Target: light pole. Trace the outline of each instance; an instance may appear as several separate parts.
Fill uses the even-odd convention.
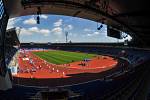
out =
[[[66,39],[66,43],[68,43],[68,32],[65,32]]]

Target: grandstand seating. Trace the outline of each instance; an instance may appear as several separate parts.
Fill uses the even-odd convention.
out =
[[[120,68],[119,70],[115,70],[115,73],[117,74],[113,74],[108,77],[104,77],[103,79],[93,81],[88,83],[75,85],[63,87],[64,88],[71,90],[84,96],[82,97],[87,100],[91,100],[92,99],[97,100],[106,98],[113,94],[115,94],[115,92],[122,88],[125,88],[124,90],[124,92],[127,88],[124,87],[126,87],[128,83],[131,83],[132,85],[131,81],[134,82],[133,80],[135,80],[135,82],[139,82],[138,78],[140,77],[141,74],[137,71],[130,70],[124,73],[125,72],[120,72],[119,74]],[[106,55],[113,55],[119,57],[119,52],[123,51],[122,50],[121,48],[101,47],[86,47],[82,46],[76,47],[69,47],[63,46],[57,47],[59,46],[55,46],[51,47],[47,47],[43,49],[56,49],[70,51],[77,51],[91,53],[91,52],[94,53]],[[144,62],[145,62],[149,59],[150,55],[148,51],[142,50],[133,50],[124,48],[127,54],[125,57],[127,59],[132,63],[129,64],[134,65],[134,67],[138,66]],[[131,85],[127,86],[130,87],[130,86]],[[35,49],[37,49],[36,47]],[[137,74],[138,72],[139,74]],[[138,76],[136,75],[140,75]]]
[[[131,62],[130,65],[135,66],[132,68],[137,67],[139,68],[135,70],[132,69],[125,72],[122,70],[122,66],[121,68],[117,68],[113,73],[111,72],[110,71],[109,76],[105,76],[105,77],[98,80],[97,80],[82,84],[78,84],[70,86],[65,86],[60,88],[63,88],[68,89],[76,93],[78,93],[82,95],[82,99],[83,98],[86,100],[95,100],[104,99],[110,97],[110,95],[114,94],[121,89],[125,91],[129,90],[128,89],[127,87],[130,87],[132,84],[132,82],[140,82],[139,78],[141,74],[141,71],[144,72],[142,68],[140,67],[139,66],[148,60],[150,56],[150,54],[148,51],[144,50],[136,50],[128,48],[129,49],[125,48],[123,50],[125,50],[127,54],[127,55],[123,57],[127,59],[120,59],[124,61],[118,64],[118,66],[121,66],[122,63],[126,61],[130,61]],[[43,49],[56,49],[70,51],[76,51],[80,52],[93,53],[105,55],[109,55],[117,57],[119,57],[119,53],[122,51],[122,48],[104,47],[93,47],[75,46],[50,46],[52,47],[40,48]],[[8,100],[10,99],[9,97],[20,98],[22,99],[34,97],[38,92],[43,90],[42,88],[39,89],[38,87],[34,88],[35,87],[18,86],[14,85],[14,88],[5,92],[4,94],[0,95],[1,96],[8,98]],[[11,52],[10,50],[7,54],[8,58],[10,59],[10,58],[16,51],[17,50],[13,48]],[[121,94],[119,92],[116,97],[121,98],[119,95]],[[26,49],[32,49],[27,47],[23,47]],[[136,90],[136,85],[135,88]],[[43,89],[46,90],[45,88]],[[18,92],[21,91],[23,92]],[[123,93],[125,92],[120,92]]]
[[[6,47],[6,52],[5,56],[6,60],[5,58],[6,66],[8,66],[8,65],[12,59],[12,58],[15,54],[17,51],[17,49],[13,47]]]

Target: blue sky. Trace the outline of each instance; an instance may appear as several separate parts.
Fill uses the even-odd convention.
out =
[[[36,15],[33,15],[29,16],[25,16],[9,19],[7,29],[15,27],[17,27],[17,29],[21,29],[19,37],[19,40],[22,42],[40,42],[44,43],[51,42],[57,42],[57,43],[61,42],[65,42],[65,34],[66,30],[69,34],[68,36],[68,40],[70,40],[73,42],[117,42],[118,40],[114,38],[108,37],[107,36],[107,30],[106,25],[103,25],[103,27],[101,30],[97,30],[97,22],[95,22],[88,20],[85,19],[72,17],[59,15],[41,15],[40,18],[40,24],[37,24],[36,21]],[[122,41],[124,40],[120,40],[118,41]],[[129,36],[128,38],[130,38]]]

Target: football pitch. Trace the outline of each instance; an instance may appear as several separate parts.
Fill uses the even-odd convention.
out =
[[[36,52],[34,52],[32,53],[39,57],[47,61],[48,62],[55,64],[65,64],[73,62],[80,61],[85,59],[89,59],[94,57],[97,55],[95,54],[89,54],[85,53],[73,52],[64,51],[56,50],[51,50],[47,52],[42,51]]]

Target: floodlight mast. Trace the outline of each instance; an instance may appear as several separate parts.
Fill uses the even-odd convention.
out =
[[[66,42],[67,44],[68,42],[68,32],[65,32]]]
[[[20,42],[20,35],[22,27],[19,27],[18,30],[17,35]],[[20,47],[20,43],[18,46]],[[17,28],[16,29],[17,31]]]

